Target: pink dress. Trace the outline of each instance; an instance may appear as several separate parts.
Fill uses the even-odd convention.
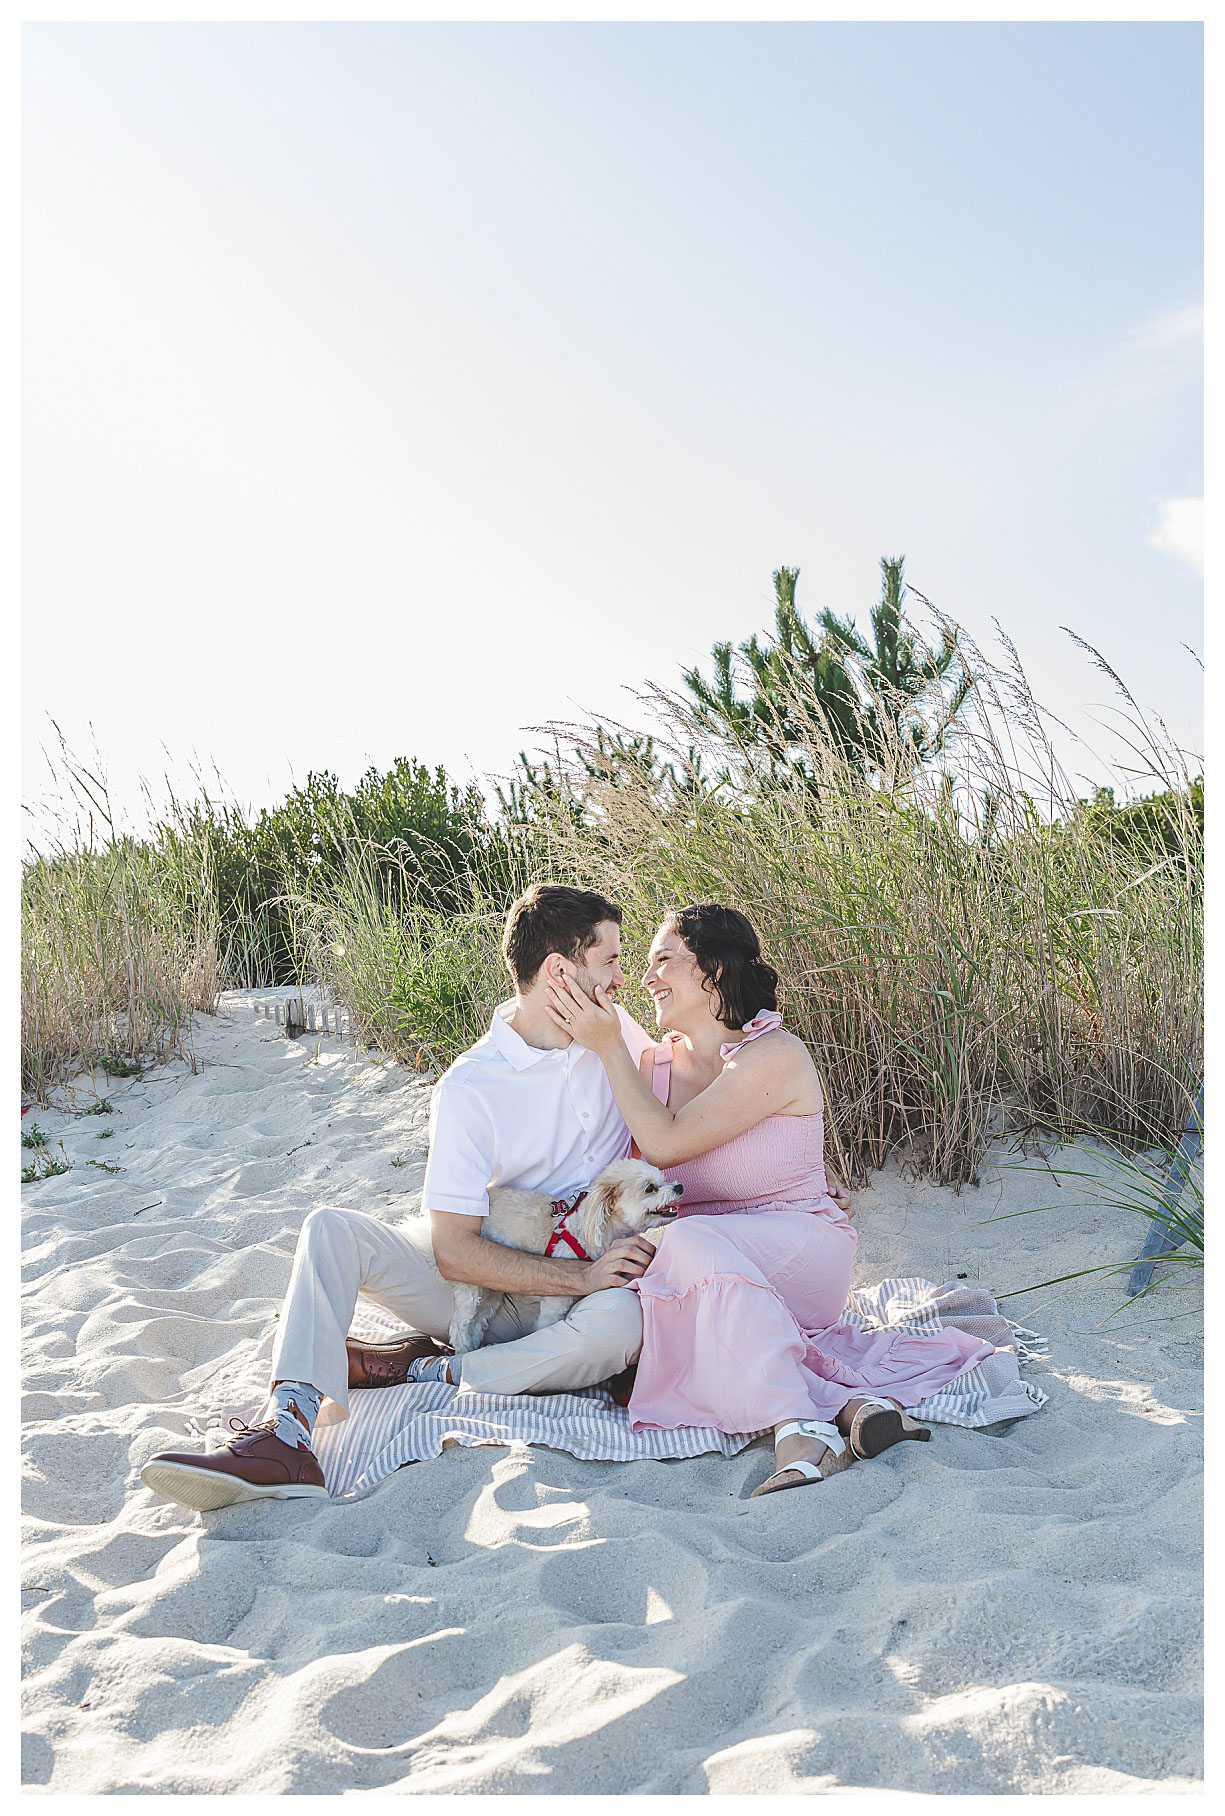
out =
[[[656,1258],[633,1286],[642,1299],[644,1341],[629,1409],[633,1429],[711,1426],[728,1433],[758,1431],[797,1416],[831,1420],[850,1399],[866,1392],[883,1394],[909,1408],[991,1353],[993,1347],[953,1328],[930,1334],[863,1332],[839,1321],[847,1300],[857,1240],[855,1230],[829,1194],[825,1175],[823,1115],[774,1115],[700,1157],[666,1170],[685,1187],[683,1208],[658,1241]],[[667,1103],[672,1046],[654,1049],[652,1088],[661,1102]],[[750,1040],[782,1025],[773,1010],[754,1017],[743,1040],[721,1048],[724,1059]]]

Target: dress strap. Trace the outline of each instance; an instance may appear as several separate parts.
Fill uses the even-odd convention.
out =
[[[776,1030],[782,1026],[782,1016],[777,1010],[759,1011],[744,1027],[740,1039],[734,1042],[720,1045],[720,1058],[726,1059],[738,1051],[740,1047],[763,1034]]]
[[[672,1044],[666,1039],[662,1044],[645,1049],[639,1061],[640,1073],[649,1084],[655,1098],[666,1108],[670,1092],[670,1075],[672,1059]],[[636,1159],[641,1158],[641,1152],[636,1142],[631,1142],[631,1156]]]
[[[670,1092],[670,1075],[672,1060],[672,1045],[667,1041],[650,1050],[652,1063],[649,1081],[653,1094],[660,1103],[666,1107]]]

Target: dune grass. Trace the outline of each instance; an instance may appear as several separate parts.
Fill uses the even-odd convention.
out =
[[[1183,1128],[1202,1068],[1202,837],[1189,808],[1189,780],[1180,755],[1128,698],[1128,743],[1150,779],[1170,793],[1178,838],[1122,846],[1081,806],[1014,656],[996,668],[960,635],[959,646],[976,685],[962,722],[937,763],[918,765],[900,738],[872,771],[845,755],[804,675],[794,671],[779,713],[786,745],[713,738],[691,703],[656,688],[643,697],[655,742],[648,762],[624,754],[603,766],[596,728],[567,727],[555,737],[549,789],[537,799],[538,830],[553,874],[600,888],[625,906],[625,944],[640,957],[665,907],[697,899],[729,901],[749,915],[783,980],[782,1005],[788,1024],[808,1041],[825,1078],[833,1136],[856,1179],[898,1150],[940,1182],[972,1182],[993,1130],[1041,1129],[1062,1140],[1095,1127],[1126,1148],[1158,1146]]]
[[[807,675],[779,660],[774,723],[759,718],[746,741],[709,727],[694,701],[651,687],[640,699],[651,737],[614,736],[597,724],[549,728],[550,756],[519,774],[501,824],[415,832],[412,842],[370,837],[361,819],[329,821],[327,862],[268,869],[248,894],[232,835],[210,807],[183,810],[145,844],[117,834],[96,777],[73,776],[91,803],[89,832],[28,863],[23,884],[22,1089],[42,1102],[52,1082],[108,1058],[133,1064],[182,1046],[194,1010],[211,1008],[220,986],[260,981],[271,926],[293,981],[320,984],[349,1009],[358,1040],[408,1064],[440,1069],[484,1031],[492,1007],[510,989],[498,948],[505,906],[527,882],[545,877],[597,887],[622,904],[629,975],[635,976],[664,909],[697,899],[729,901],[749,915],[781,977],[785,1019],[810,1045],[826,1083],[832,1156],[854,1180],[898,1152],[916,1170],[957,1185],[974,1180],[991,1134],[1004,1128],[1074,1139],[1093,1128],[1127,1152],[1176,1140],[1202,1073],[1202,834],[1183,757],[1123,689],[1130,792],[1162,791],[1161,826],[1142,814],[1123,840],[1077,796],[1010,646],[995,666],[958,631],[958,657],[974,687],[935,759],[919,762],[905,737],[874,739],[871,766],[833,729]],[[877,727],[899,722],[895,701],[864,697],[859,708]],[[230,837],[223,927],[215,872],[217,837]],[[623,1000],[649,1026],[651,1009],[635,985]]]
[[[304,973],[348,1009],[358,1040],[417,1069],[441,1070],[485,1032],[493,1006],[510,992],[499,942],[507,903],[526,884],[527,872],[506,879],[494,900],[479,869],[457,864],[453,878],[456,907],[448,910],[413,898],[413,869],[403,853],[355,837],[336,876],[290,899],[303,945]]]
[[[1192,1270],[1203,1271],[1205,1241],[1205,1183],[1203,1167],[1203,1098],[1195,1104],[1183,1139],[1168,1151],[1136,1156],[1121,1154],[1095,1130],[1095,1139],[1072,1141],[1067,1147],[1083,1157],[1085,1164],[1069,1167],[1062,1155],[1057,1175],[1048,1167],[1011,1166],[1008,1172],[1041,1174],[1062,1191],[1070,1181],[1079,1181],[1087,1198],[1121,1214],[1124,1227],[1128,1215],[1141,1221],[1132,1223],[1133,1246],[1130,1258],[1076,1270],[998,1296],[1005,1299],[1084,1279],[1099,1279],[1132,1274],[1151,1228],[1159,1230],[1169,1247],[1145,1258],[1152,1276],[1126,1304],[1136,1303],[1164,1279]],[[1060,1211],[1058,1203],[1052,1202],[984,1221],[1009,1221],[1015,1217]],[[1112,1319],[1123,1306],[1107,1315]]]
[[[54,1086],[84,1071],[102,1068],[114,1076],[135,1073],[146,1063],[190,1050],[191,1015],[214,1009],[220,982],[220,957],[206,846],[184,846],[172,856],[117,830],[103,780],[64,755],[58,778],[68,826],[57,842],[27,860],[22,877],[21,1077],[23,1097],[45,1104]]]

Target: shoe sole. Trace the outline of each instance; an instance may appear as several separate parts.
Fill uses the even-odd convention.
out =
[[[750,1492],[749,1498],[755,1498],[803,1487],[812,1487],[831,1479],[851,1466],[856,1457],[847,1444],[841,1453],[835,1456],[828,1449],[817,1466],[821,1472],[819,1478],[815,1480],[788,1466],[779,1467],[761,1484]],[[782,1482],[777,1479],[789,1473],[796,1475],[798,1479],[791,1482]]]
[[[875,1458],[888,1448],[902,1441],[930,1441],[929,1429],[917,1425],[912,1429],[907,1429],[900,1412],[882,1410],[867,1415],[859,1422],[856,1433],[856,1454],[862,1461]]]
[[[327,1488],[306,1484],[285,1484],[277,1486],[262,1486],[247,1483],[236,1477],[188,1466],[153,1462],[141,1469],[140,1476],[145,1485],[163,1498],[199,1512],[210,1511],[232,1504],[263,1499],[328,1499]]]

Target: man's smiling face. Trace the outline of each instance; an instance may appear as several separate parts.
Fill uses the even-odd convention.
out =
[[[620,965],[620,928],[614,921],[604,921],[597,924],[595,941],[573,963],[573,971],[576,983],[592,999],[598,986],[607,996],[613,997],[626,981]]]

